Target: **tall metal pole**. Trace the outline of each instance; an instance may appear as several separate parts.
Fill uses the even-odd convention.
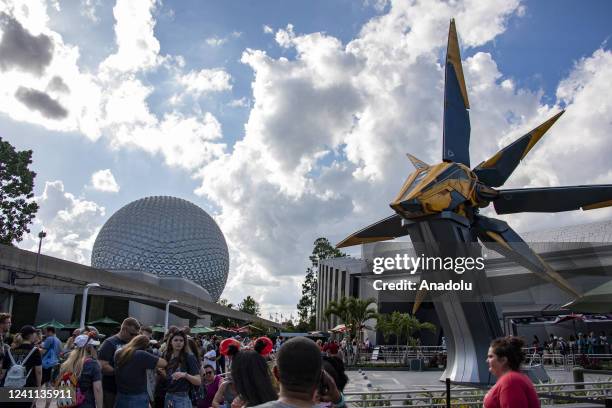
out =
[[[40,231],[38,235],[39,239],[39,243],[37,255],[36,260],[36,273],[38,273],[39,269],[39,260],[41,251],[42,243],[43,238],[47,236],[46,232],[42,231]]]
[[[86,311],[87,305],[87,300],[88,292],[91,287],[97,287],[101,286],[97,283],[90,283],[85,286],[83,293],[82,304],[81,309],[80,328],[81,330],[85,328]]]
[[[174,299],[173,300],[169,300],[166,304],[165,315],[165,326],[164,324],[165,329],[164,333],[166,333],[168,332],[169,322],[169,312],[170,304],[174,303],[178,303],[178,300]]]

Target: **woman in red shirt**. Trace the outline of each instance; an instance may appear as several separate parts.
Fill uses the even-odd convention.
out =
[[[487,362],[489,366],[489,372],[497,378],[497,382],[493,388],[487,393],[484,399],[484,408],[540,408],[540,403],[534,386],[530,379],[519,371],[520,365],[524,358],[524,354],[522,350],[524,343],[520,338],[512,336],[508,336],[496,339],[492,342],[488,351]]]

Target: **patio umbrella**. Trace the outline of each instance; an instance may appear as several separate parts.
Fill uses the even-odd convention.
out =
[[[36,326],[36,328],[41,329],[43,329],[47,327],[52,327],[56,329],[56,330],[65,328],[65,326],[61,323],[53,319],[52,321],[46,322]]]
[[[208,327],[202,326],[195,326],[190,329],[191,334],[206,334],[215,332],[216,331]]]
[[[329,330],[332,332],[338,332],[343,333],[347,331],[347,328],[345,324],[340,324]]]
[[[88,322],[87,324],[90,325],[103,325],[114,326],[118,326],[122,323],[120,323],[110,318],[105,316],[103,318]]]
[[[612,313],[612,281],[609,281],[585,293],[584,295],[565,305],[563,307],[577,312],[596,313]]]
[[[80,322],[76,321],[75,322],[71,322],[63,325],[63,330],[73,330],[79,328],[80,328]]]
[[[152,332],[157,333],[165,333],[165,327],[163,325],[159,324],[152,326]]]

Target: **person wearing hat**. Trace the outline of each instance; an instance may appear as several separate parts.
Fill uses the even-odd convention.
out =
[[[21,327],[20,334],[22,340],[19,345],[11,349],[7,349],[6,356],[3,361],[1,377],[3,379],[13,363],[24,365],[27,375],[25,387],[40,387],[42,379],[42,359],[40,353],[33,343],[33,339],[37,330],[31,324]],[[30,407],[32,402],[21,402],[10,405],[14,407]]]
[[[77,380],[78,387],[85,398],[79,408],[102,408],[103,404],[102,375],[100,365],[96,359],[97,355],[95,347],[99,345],[99,341],[95,340],[93,333],[77,335],[74,340],[74,348],[69,355],[67,360],[60,366],[60,379],[67,375],[73,375]]]

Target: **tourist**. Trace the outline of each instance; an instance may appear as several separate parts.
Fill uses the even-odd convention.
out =
[[[604,331],[603,330],[600,332],[600,336],[601,354],[609,354],[609,346],[608,339]]]
[[[332,378],[337,387],[339,392],[342,392],[348,382],[348,377],[345,372],[345,367],[343,362],[340,358],[334,357],[323,357],[322,362],[322,366],[323,370],[329,374]]]
[[[59,364],[59,360],[62,349],[61,342],[56,336],[56,332],[55,328],[51,326],[47,326],[45,330],[47,336],[42,344],[41,354],[42,352],[42,381],[44,385],[55,380],[54,370]]]
[[[591,331],[587,339],[587,354],[591,355],[595,353],[595,349],[598,343],[598,339],[595,335],[593,331]]]
[[[534,386],[530,379],[519,371],[521,363],[524,358],[524,354],[522,350],[524,343],[520,338],[512,336],[508,336],[496,339],[492,342],[488,351],[487,361],[489,368],[489,372],[494,375],[497,379],[495,386],[489,390],[485,397],[483,402],[485,408],[540,408],[540,402]]]
[[[116,352],[114,362],[114,372],[117,389],[115,403],[115,408],[147,408],[149,405],[149,396],[147,390],[147,381],[146,370],[166,367],[166,361],[146,351],[149,344],[149,339],[144,335],[137,335],[128,343]]]
[[[231,372],[237,394],[237,398],[241,402],[234,401],[231,407],[250,407],[262,404],[271,401],[277,400],[278,396],[273,386],[268,366],[264,357],[254,350],[247,350],[238,353],[233,360]]]
[[[187,335],[182,331],[176,331],[169,339],[166,351],[163,358],[168,362],[164,379],[166,391],[164,407],[169,408],[192,408],[192,401],[190,397],[190,391],[193,386],[199,387],[201,383],[199,364],[198,360],[190,350],[188,343]]]
[[[95,347],[99,345],[99,341],[95,340],[92,335],[83,334],[76,337],[74,341],[75,348],[70,354],[67,360],[61,365],[60,369],[59,378],[73,375],[77,382],[77,387],[84,396],[84,400],[79,408],[103,408],[103,397],[101,368],[99,364],[96,360],[96,351]]]
[[[277,355],[277,364],[274,369],[274,375],[280,383],[279,399],[258,406],[265,408],[288,408],[292,407],[301,408],[312,407],[315,397],[324,402],[331,402],[337,407],[345,406],[344,400],[331,376],[326,372],[322,370],[322,362],[319,349],[313,340],[303,337],[294,337],[283,344]],[[317,392],[320,387],[323,392]]]
[[[11,315],[7,313],[0,313],[0,368],[3,362],[5,351],[5,344],[9,344],[10,342],[8,338],[9,333],[12,322],[11,319]]]
[[[231,376],[229,374],[221,384],[215,395],[211,404],[212,408],[231,408],[233,401],[237,396],[237,392]]]
[[[203,361],[202,364],[205,365],[211,365],[217,372],[217,354],[213,346],[214,345],[209,344],[207,347],[206,352],[203,357]]]
[[[215,369],[210,365],[205,365],[201,371],[202,381],[198,394],[197,408],[211,408],[213,400],[219,388],[222,381],[222,377],[215,374]]]
[[[42,361],[40,352],[33,343],[34,338],[37,330],[31,325],[26,325],[21,328],[19,335],[14,338],[19,337],[14,347],[9,348],[5,346],[5,359],[4,357],[0,378],[4,378],[4,386],[14,388],[33,387],[40,388],[42,381]],[[10,406],[28,408],[32,406],[32,402],[14,402]],[[25,379],[16,366],[14,371],[10,369],[18,364],[25,367]]]
[[[117,392],[117,387],[115,379],[114,366],[114,359],[115,353],[118,349],[126,344],[139,334],[140,330],[140,323],[134,318],[128,317],[122,323],[119,333],[106,339],[103,343],[99,351],[99,360],[101,367],[103,376],[102,380],[104,395],[104,408],[114,408],[115,404],[115,396]]]

